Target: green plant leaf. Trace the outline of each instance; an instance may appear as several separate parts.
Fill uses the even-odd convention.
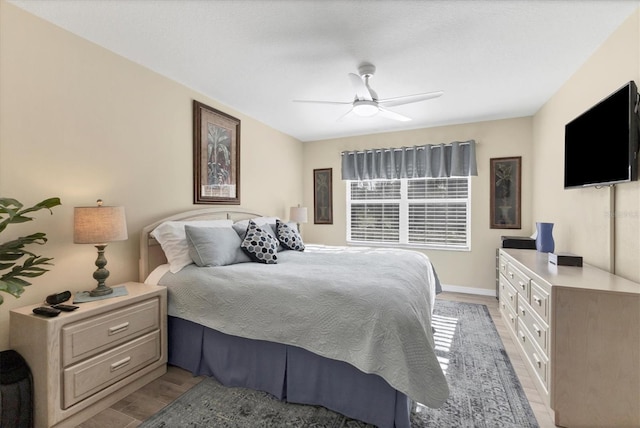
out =
[[[32,284],[23,278],[34,278],[42,275],[49,270],[42,265],[51,265],[52,258],[43,257],[26,250],[25,246],[34,244],[43,245],[47,242],[46,233],[38,232],[0,244],[0,271],[9,271],[0,276],[0,291],[19,297],[24,291],[24,287]],[[60,199],[56,197],[46,199],[28,208],[24,208],[23,204],[14,198],[0,198],[0,233],[10,224],[17,224],[32,221],[32,217],[24,215],[47,208],[52,213],[51,208],[61,205]],[[0,306],[5,300],[0,296]],[[22,264],[17,263],[22,259]]]
[[[46,199],[38,203],[31,207],[20,210],[24,206],[18,201],[11,198],[0,198],[0,214],[5,214],[9,216],[0,223],[0,233],[6,228],[8,224],[17,223],[22,223],[33,220],[33,217],[24,216],[24,214],[37,211],[44,209],[48,209],[52,213],[51,208],[61,205],[60,199],[56,197]]]
[[[19,297],[24,291],[24,287],[31,284],[18,278],[10,278],[8,279],[0,278],[0,291],[2,291],[12,295],[15,297]]]

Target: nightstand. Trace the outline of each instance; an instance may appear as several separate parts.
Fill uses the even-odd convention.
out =
[[[128,295],[79,304],[80,308],[72,312],[63,312],[57,317],[49,318],[33,314],[31,310],[39,304],[14,309],[10,313],[10,346],[24,357],[32,371],[34,384],[34,418],[36,427],[75,426],[108,407],[142,386],[165,373],[167,360],[166,311],[166,287],[130,282],[122,285],[127,288]]]

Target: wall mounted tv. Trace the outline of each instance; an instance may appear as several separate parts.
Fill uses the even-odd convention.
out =
[[[637,107],[638,103],[638,92],[634,80],[630,82],[567,124],[565,130],[564,188],[575,188],[593,186],[604,186],[638,180],[638,154],[639,124]]]

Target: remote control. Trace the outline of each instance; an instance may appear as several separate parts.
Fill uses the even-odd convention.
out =
[[[63,304],[54,304],[56,305],[51,305],[52,308],[58,309],[62,311],[66,311],[68,312],[73,311],[79,308],[79,306]]]
[[[71,298],[71,294],[70,291],[66,291],[59,293],[55,293],[51,295],[47,296],[46,301],[49,305],[59,304]]]
[[[34,314],[41,315],[48,317],[54,317],[59,315],[61,311],[58,309],[42,306],[44,307],[37,307],[32,310]]]

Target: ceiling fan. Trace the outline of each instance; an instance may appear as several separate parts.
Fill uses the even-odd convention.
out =
[[[327,104],[342,105],[352,105],[352,108],[346,113],[337,119],[339,121],[353,115],[364,117],[370,117],[378,114],[389,119],[400,121],[410,121],[411,118],[387,109],[387,107],[391,107],[423,101],[439,97],[443,95],[442,91],[423,93],[384,99],[378,99],[378,95],[369,85],[369,80],[374,74],[376,69],[374,65],[369,63],[362,63],[358,69],[359,74],[349,73],[348,75],[356,94],[353,101],[349,102],[333,101],[307,100],[293,100],[294,102],[305,103]]]

